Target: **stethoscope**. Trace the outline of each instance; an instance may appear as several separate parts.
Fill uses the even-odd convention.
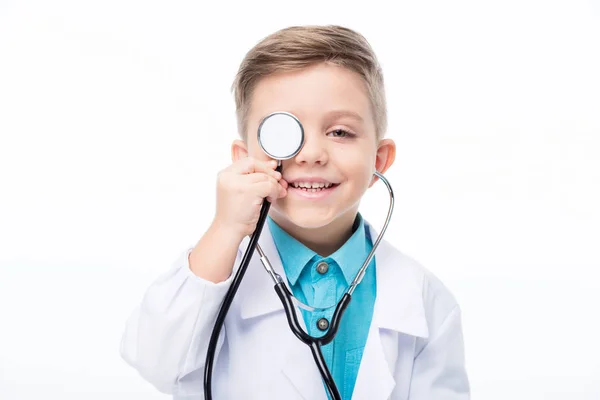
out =
[[[326,307],[316,308],[305,304],[295,298],[281,277],[275,272],[268,259],[258,243],[271,203],[264,199],[256,228],[250,239],[239,268],[225,297],[218,314],[209,343],[204,372],[204,394],[206,400],[212,400],[212,384],[211,379],[218,338],[227,313],[245,273],[254,250],[258,251],[261,262],[274,284],[274,288],[284,307],[289,326],[297,338],[309,347],[322,378],[328,390],[332,400],[341,400],[341,396],[322,354],[321,347],[331,342],[337,334],[341,318],[350,302],[352,294],[365,275],[366,270],[387,228],[393,211],[394,199],[393,191],[388,181],[377,170],[375,174],[386,186],[390,195],[390,202],[385,222],[369,254],[350,285],[337,303]],[[265,117],[261,122],[258,129],[258,142],[264,152],[273,159],[278,160],[277,171],[282,172],[282,161],[292,158],[299,153],[304,143],[304,129],[298,118],[288,112],[275,112]],[[314,337],[308,334],[302,329],[294,309],[294,305],[309,311],[323,311],[336,307],[326,333],[320,337]]]

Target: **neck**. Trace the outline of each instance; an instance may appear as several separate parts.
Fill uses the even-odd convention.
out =
[[[299,227],[277,213],[271,213],[271,218],[285,231],[305,246],[318,254],[322,257],[326,257],[332,254],[340,248],[353,234],[353,226],[358,212],[355,210],[336,219],[329,224],[318,228],[309,228]]]

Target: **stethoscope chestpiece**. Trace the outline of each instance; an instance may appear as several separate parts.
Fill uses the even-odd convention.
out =
[[[258,128],[258,142],[263,151],[270,157],[277,160],[285,160],[290,159],[299,153],[304,143],[304,129],[298,118],[287,112],[275,112],[266,116],[261,122]]]

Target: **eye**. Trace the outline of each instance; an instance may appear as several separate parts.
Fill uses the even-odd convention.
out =
[[[330,134],[334,137],[340,138],[351,137],[355,135],[352,133],[343,129],[336,129],[334,130],[329,132],[328,135],[330,135]]]

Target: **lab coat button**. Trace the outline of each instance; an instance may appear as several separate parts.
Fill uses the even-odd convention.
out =
[[[317,266],[317,272],[321,274],[324,274],[328,272],[328,264],[325,262],[320,262]]]
[[[329,321],[325,318],[320,318],[317,322],[317,327],[322,331],[323,331],[327,330],[329,325]]]

